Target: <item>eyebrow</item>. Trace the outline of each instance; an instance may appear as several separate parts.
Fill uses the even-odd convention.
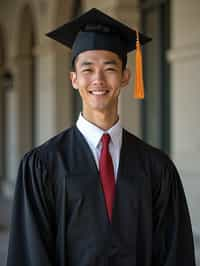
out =
[[[108,60],[110,61],[106,61],[105,60],[104,65],[117,65],[117,64],[116,60]],[[84,61],[81,63],[81,67],[93,65],[93,62],[89,61]]]
[[[92,62],[88,61],[85,61],[81,63],[81,68],[83,66],[87,66],[92,65]]]
[[[109,61],[105,61],[104,64],[107,65],[117,65],[117,62],[115,60],[111,60]]]

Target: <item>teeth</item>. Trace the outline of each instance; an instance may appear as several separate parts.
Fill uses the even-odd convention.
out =
[[[106,94],[106,91],[93,91],[92,94],[97,95],[102,95]]]

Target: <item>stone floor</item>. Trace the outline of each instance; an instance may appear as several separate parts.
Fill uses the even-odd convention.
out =
[[[9,226],[11,213],[11,205],[12,205],[11,201],[8,200],[1,196],[0,197],[0,266],[5,266],[6,264],[6,260],[8,245]]]

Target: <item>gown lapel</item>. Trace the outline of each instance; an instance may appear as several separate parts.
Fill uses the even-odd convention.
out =
[[[141,187],[142,180],[144,180],[145,173],[144,172],[144,168],[142,165],[142,160],[140,157],[140,152],[138,147],[136,138],[131,135],[125,130],[123,128],[122,146],[120,154],[120,159],[118,172],[116,186],[116,191],[114,204],[113,211],[113,217],[112,219],[113,223],[117,223],[121,221],[126,217],[130,219],[130,213],[137,216],[138,201],[140,197],[139,194]],[[134,220],[136,221],[136,216]]]

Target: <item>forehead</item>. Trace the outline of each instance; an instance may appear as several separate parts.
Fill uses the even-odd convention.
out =
[[[92,50],[90,51],[86,51],[79,54],[75,60],[76,66],[81,66],[84,62],[88,62],[92,64],[104,64],[109,62],[120,66],[122,64],[121,60],[118,55],[110,51],[104,50]]]

